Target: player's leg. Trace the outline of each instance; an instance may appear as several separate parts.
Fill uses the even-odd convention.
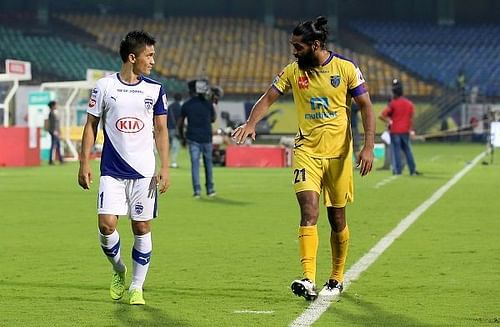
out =
[[[199,174],[200,158],[201,151],[199,142],[188,141],[191,163],[191,172],[193,191],[193,197],[199,198],[201,193],[200,180]]]
[[[303,280],[294,280],[291,286],[293,292],[298,296],[302,296],[308,300],[314,300],[317,296],[315,284],[317,251],[319,242],[317,226],[317,222],[319,214],[319,196],[321,188],[322,168],[322,160],[310,158],[301,151],[294,151],[293,181],[296,195],[300,208],[301,217],[298,235],[300,258],[303,270]]]
[[[352,161],[348,155],[346,158],[334,159],[330,159],[328,167],[326,170],[324,181],[324,189],[325,205],[327,208],[328,219],[331,227],[330,241],[332,258],[332,268],[329,280],[326,284],[328,290],[337,290],[341,292],[343,287],[345,264],[348,252],[350,232],[346,220],[345,207],[347,203],[353,201],[353,188]]]
[[[113,270],[110,292],[112,299],[117,300],[121,298],[125,290],[125,282],[126,268],[121,258],[120,237],[116,228],[118,220],[118,215],[122,215],[127,213],[128,209],[126,204],[125,187],[123,180],[118,180],[108,176],[101,176],[100,181],[99,190],[97,199],[98,215],[99,241],[102,249],[112,266]]]
[[[132,250],[133,269],[132,274],[132,281],[129,288],[130,300],[130,304],[135,304],[140,305],[145,303],[142,293],[143,293],[143,287],[149,267],[152,250],[152,239],[151,234],[150,221],[132,221],[132,228],[134,236],[134,244]]]
[[[130,304],[135,304],[140,305],[145,303],[143,296],[143,287],[149,268],[152,251],[151,220],[157,215],[157,197],[156,190],[151,190],[152,187],[156,188],[156,184],[151,182],[150,178],[144,178],[131,181],[129,198],[131,225],[134,236],[134,242],[132,250],[132,259],[133,263],[132,280],[129,290],[130,300]]]

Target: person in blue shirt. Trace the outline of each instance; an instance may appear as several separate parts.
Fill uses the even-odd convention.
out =
[[[178,129],[183,145],[188,145],[191,161],[191,167],[193,194],[194,198],[200,198],[201,194],[200,177],[199,173],[200,165],[200,157],[202,154],[205,171],[206,187],[207,196],[212,197],[216,195],[213,179],[213,172],[212,153],[213,149],[212,140],[212,130],[211,125],[216,119],[214,107],[212,101],[208,99],[209,87],[207,80],[197,80],[188,83],[192,97],[182,105],[180,118],[177,123]],[[186,120],[188,125],[185,132],[184,126]]]

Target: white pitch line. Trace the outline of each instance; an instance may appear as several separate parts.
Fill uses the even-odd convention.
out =
[[[275,312],[272,310],[263,311],[251,310],[236,310],[232,313],[243,314],[271,314]]]
[[[436,161],[441,158],[441,155],[437,155],[433,156],[430,160],[432,162]]]
[[[376,189],[377,189],[391,182],[399,177],[401,175],[393,175],[389,177],[384,179],[376,184],[374,187]]]
[[[359,278],[362,272],[368,269],[378,258],[393,242],[397,238],[401,235],[430,207],[436,202],[456,183],[484,157],[487,152],[483,152],[466,165],[462,170],[455,175],[419,206],[415,209],[407,216],[391,231],[387,234],[373,247],[346,272],[344,283],[344,291],[348,288],[351,282]],[[326,311],[333,301],[339,297],[339,294],[330,295],[325,289],[322,289],[317,299],[296,319],[290,325],[291,327],[300,326],[310,326],[319,319],[322,314]]]

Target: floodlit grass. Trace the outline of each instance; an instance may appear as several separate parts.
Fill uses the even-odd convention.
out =
[[[215,169],[217,198],[196,200],[191,197],[190,173],[185,152],[182,152],[181,168],[171,170],[172,187],[159,200],[159,218],[153,222],[153,252],[149,274],[145,286],[146,307],[131,307],[124,301],[112,302],[108,291],[111,269],[98,244],[95,207],[98,178],[98,162],[94,166],[95,180],[91,192],[80,190],[76,183],[77,163],[31,168],[0,168],[1,229],[0,302],[0,326],[285,326],[301,314],[308,304],[288,291],[290,282],[300,276],[297,239],[298,209],[291,185],[291,169]],[[409,228],[326,312],[314,326],[477,326],[500,322],[498,291],[500,287],[500,242],[497,234],[500,229],[498,191],[500,179],[500,162],[493,165],[477,165]],[[473,145],[426,144],[414,146],[418,168],[425,175],[417,177],[402,176],[383,184],[392,175],[386,171],[376,171],[364,178],[356,177],[355,203],[348,207],[348,219],[351,231],[351,243],[347,269],[388,232],[482,151],[485,147]],[[323,209],[320,219],[320,246],[318,262],[318,285],[328,278],[329,271],[329,229]],[[122,255],[130,270],[132,237],[128,220],[123,218],[118,225],[122,240]],[[265,313],[235,313],[244,310],[261,311]]]

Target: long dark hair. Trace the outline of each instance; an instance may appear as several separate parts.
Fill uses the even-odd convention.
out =
[[[318,16],[314,22],[310,20],[299,23],[293,30],[292,34],[296,36],[302,36],[303,42],[312,45],[316,39],[320,42],[321,48],[325,48],[326,40],[327,42],[328,32],[327,26],[328,20],[323,16]]]

